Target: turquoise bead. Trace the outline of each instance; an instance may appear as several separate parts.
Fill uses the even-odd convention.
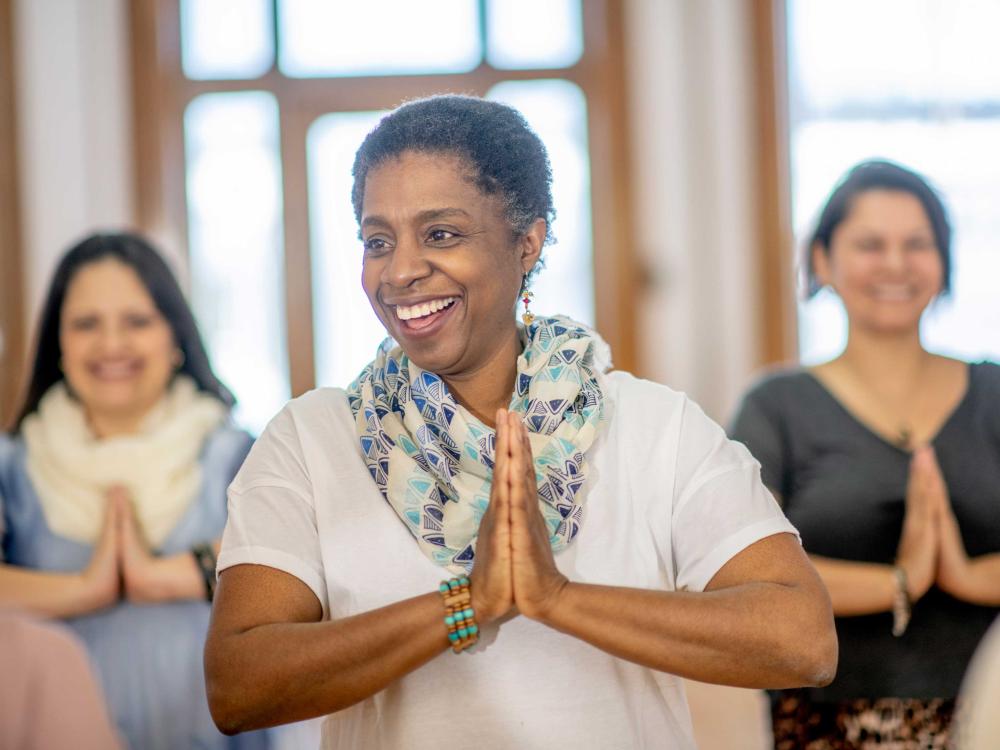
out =
[[[459,588],[459,583],[457,579],[451,579],[448,583],[450,587],[451,590],[453,591]]]
[[[459,633],[455,632],[449,632],[448,635],[449,640],[453,643],[457,642],[459,639]]]
[[[457,632],[460,637],[464,639],[465,638],[469,635],[469,631],[466,628],[462,627],[463,628],[459,628]]]
[[[475,635],[478,631],[479,630],[477,625],[474,624],[470,624],[467,629],[470,635]]]
[[[471,619],[474,615],[474,610],[470,607],[466,609],[465,609],[463,613],[463,617],[466,619]]]
[[[455,623],[455,620],[453,616],[449,615],[444,618],[445,624],[449,626],[449,627]]]
[[[469,580],[467,577],[463,576],[459,579],[459,584],[464,586],[469,584]]]
[[[450,592],[450,588],[447,582],[442,582],[439,587],[439,591],[443,594],[446,594]]]

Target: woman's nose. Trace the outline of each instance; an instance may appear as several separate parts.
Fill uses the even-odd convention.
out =
[[[886,268],[895,273],[901,273],[905,271],[907,264],[907,255],[906,250],[902,244],[893,244],[888,247],[883,257],[883,262]]]
[[[99,342],[101,353],[105,356],[112,356],[119,353],[127,348],[128,340],[128,332],[122,326],[114,325],[103,325],[100,330]]]
[[[431,268],[424,254],[420,242],[413,238],[400,238],[392,252],[382,274],[382,281],[397,287],[405,287],[430,274]]]

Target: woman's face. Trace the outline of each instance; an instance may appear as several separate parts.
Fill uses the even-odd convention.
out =
[[[819,282],[831,285],[842,300],[852,325],[887,333],[917,330],[922,312],[943,287],[943,266],[931,224],[920,200],[910,193],[894,190],[872,189],[856,196],[846,216],[833,232],[829,254],[818,248],[813,249],[814,264]]]
[[[162,396],[173,373],[176,350],[171,329],[156,307],[149,293],[137,274],[131,267],[117,260],[109,258],[90,263],[80,268],[70,281],[61,311],[60,338],[63,371],[70,387],[91,418],[133,419],[144,415]]]
[[[497,196],[484,195],[474,183],[463,160],[454,156],[408,151],[368,172],[362,208],[361,232],[364,248],[362,283],[373,309],[387,330],[418,366],[444,376],[469,374],[486,365],[501,344],[508,341],[515,327],[514,308],[524,275],[529,272],[537,260],[545,234],[545,222],[538,219],[525,237],[514,239]]]

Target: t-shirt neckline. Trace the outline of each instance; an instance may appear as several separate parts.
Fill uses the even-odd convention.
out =
[[[912,450],[902,448],[856,415],[844,404],[827,387],[809,368],[803,368],[802,373],[852,422],[877,441],[906,456],[912,455]],[[974,386],[974,376],[975,370],[974,363],[966,363],[967,371],[967,381],[965,391],[954,407],[941,423],[928,442],[929,446],[935,444],[965,406],[969,400]]]

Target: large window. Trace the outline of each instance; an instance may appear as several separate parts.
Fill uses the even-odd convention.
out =
[[[943,194],[954,225],[952,299],[941,300],[924,316],[922,336],[931,349],[965,358],[1000,358],[1000,245],[1000,147],[1000,50],[994,35],[1000,24],[1000,3],[955,0],[787,0],[793,221],[800,243],[808,234],[820,207],[837,179],[853,164],[865,158],[880,157],[898,161],[926,175]],[[806,364],[836,356],[846,341],[846,319],[834,294],[825,292],[799,308],[800,356]]]
[[[140,158],[140,189],[161,199],[162,217],[155,206],[144,215],[147,230],[175,228],[188,250],[192,300],[218,372],[240,398],[240,420],[258,430],[286,399],[315,385],[346,385],[372,356],[384,333],[360,288],[361,249],[349,198],[354,151],[382,114],[405,99],[441,92],[477,93],[518,107],[547,145],[553,166],[557,245],[547,248],[546,266],[534,286],[537,312],[567,314],[602,327],[613,345],[618,331],[631,328],[615,305],[615,280],[593,251],[596,237],[623,237],[609,199],[624,181],[611,146],[624,128],[616,102],[617,43],[613,37],[616,8],[582,0],[380,0],[363,4],[314,0],[142,0],[133,12],[137,59],[159,79],[161,95],[137,89],[137,122],[157,111],[156,134],[139,133],[157,163],[151,168]],[[601,248],[620,257],[626,247]]]

